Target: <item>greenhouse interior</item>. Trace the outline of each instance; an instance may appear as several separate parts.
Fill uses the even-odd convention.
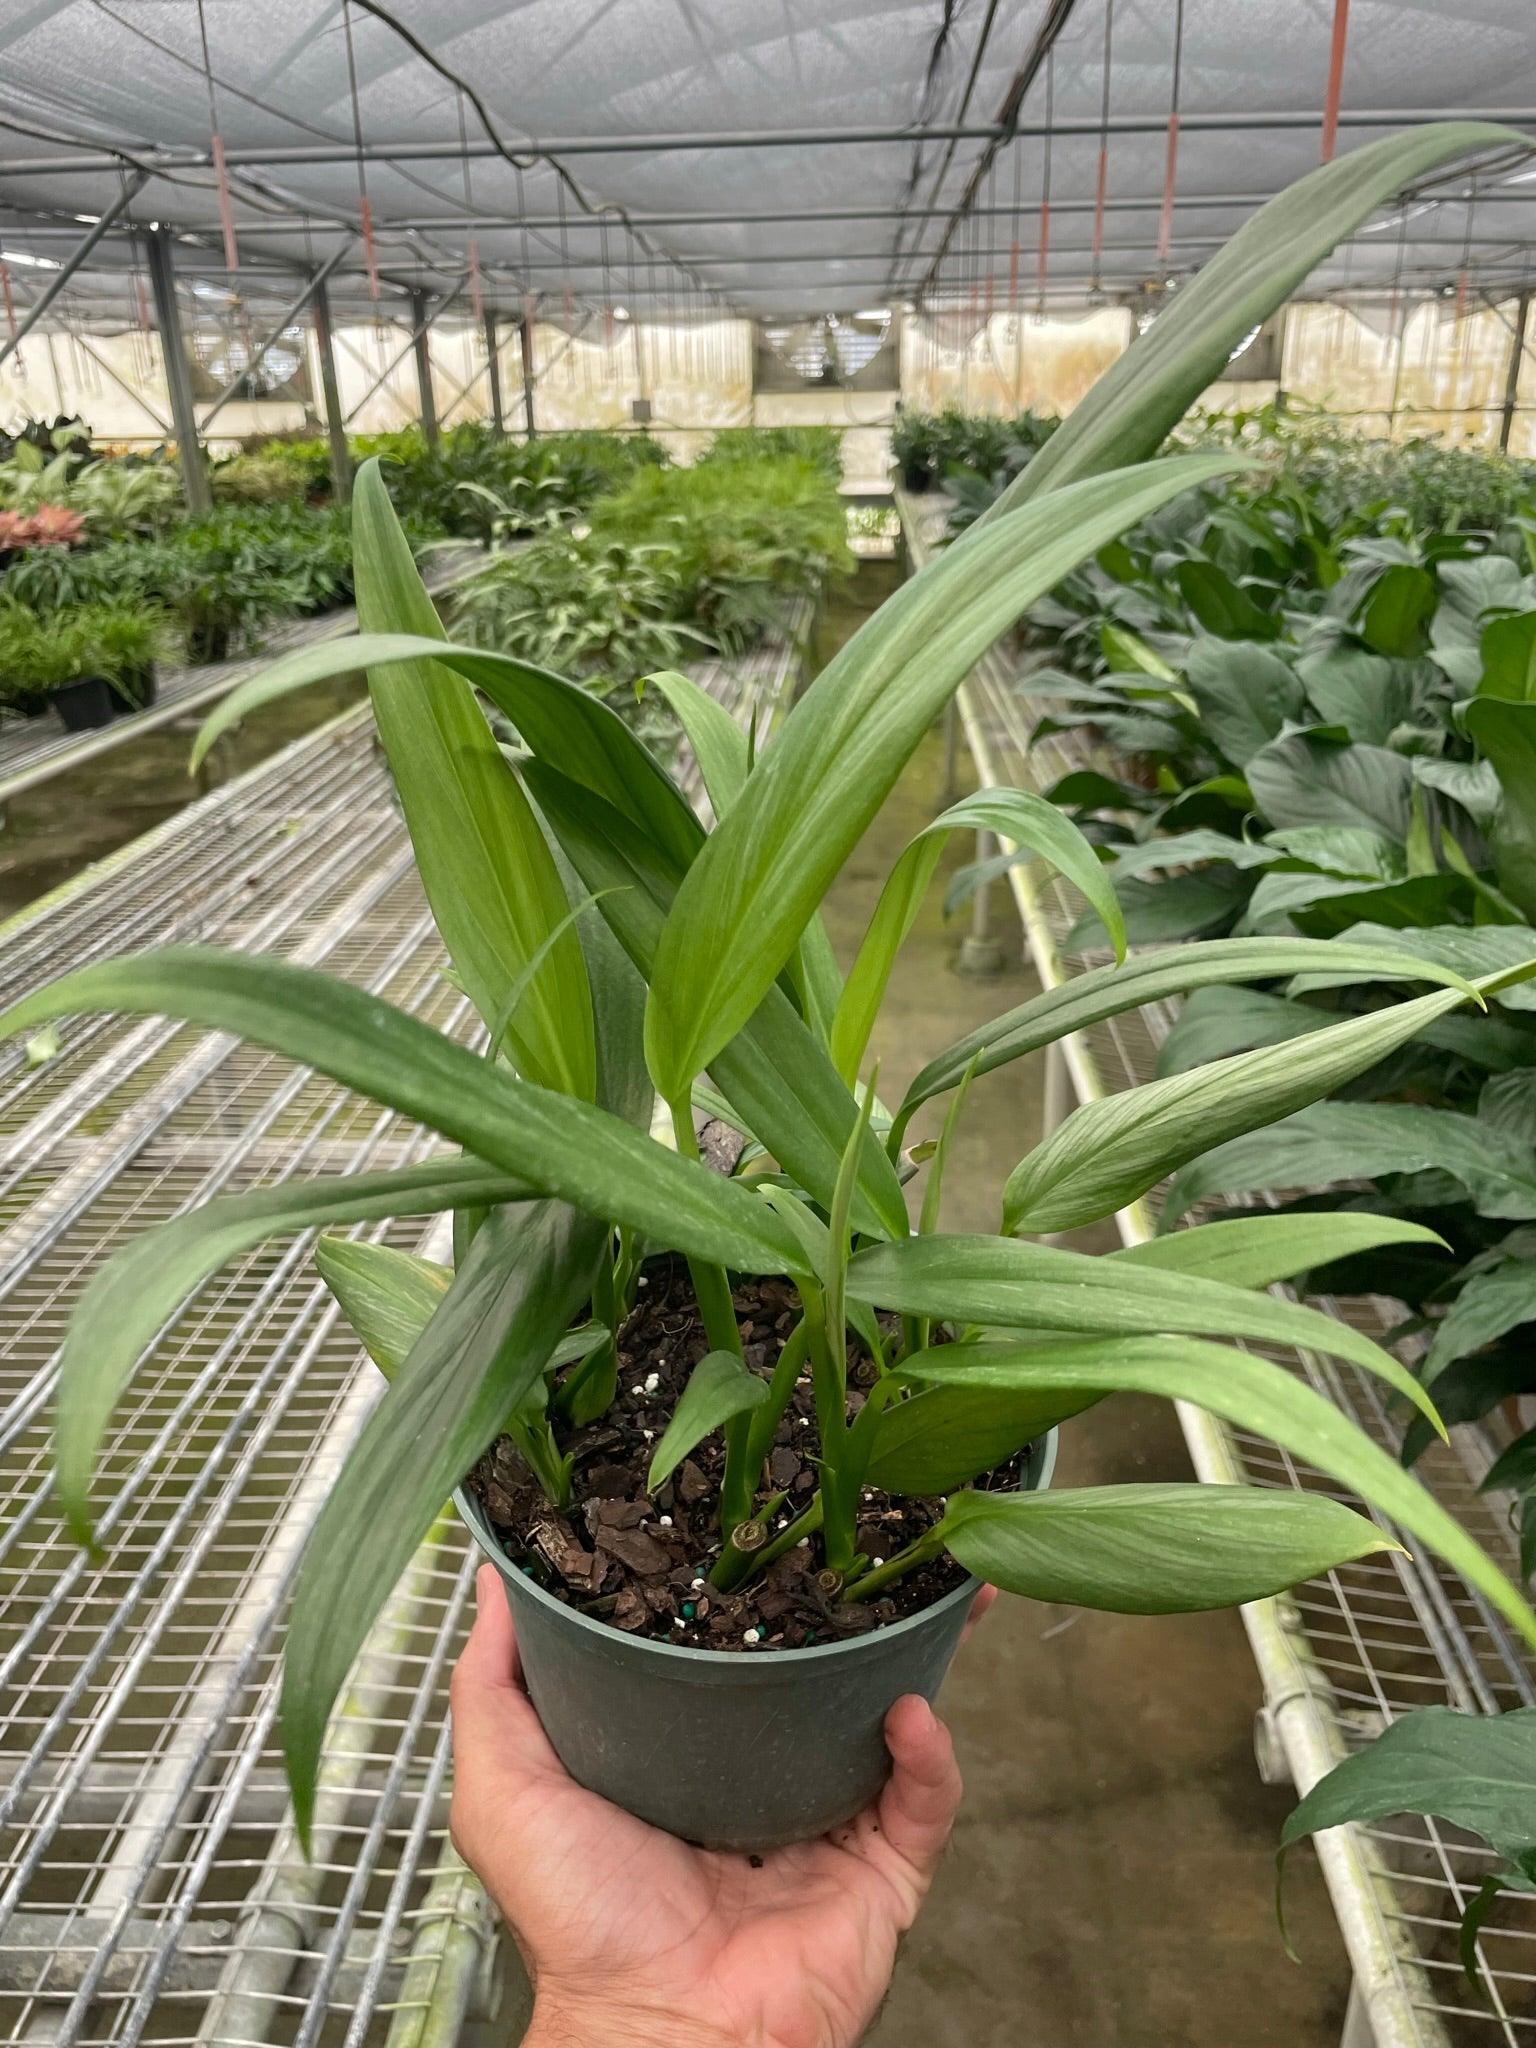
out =
[[[0,1487],[0,2017],[16,2048],[853,2048],[1536,2048],[1536,23],[1520,0],[886,0],[0,0]]]

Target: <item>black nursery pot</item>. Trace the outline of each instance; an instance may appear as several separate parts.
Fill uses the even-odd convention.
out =
[[[816,1836],[850,1819],[876,1796],[890,1772],[882,1725],[889,1707],[903,1694],[937,1695],[980,1583],[972,1576],[922,1613],[841,1642],[795,1650],[729,1653],[684,1648],[629,1635],[567,1607],[524,1574],[502,1553],[477,1500],[462,1487],[454,1494],[456,1508],[502,1577],[514,1619],[528,1692],[561,1759],[577,1781],[650,1823],[693,1843],[743,1852],[764,1851]],[[1048,1486],[1056,1450],[1054,1430],[1026,1452],[1021,1491]]]
[[[92,730],[108,725],[117,713],[119,701],[110,683],[101,676],[82,676],[54,689],[51,694],[51,701],[66,730],[74,732]]]
[[[119,687],[118,714],[124,716],[149,707],[156,702],[158,693],[158,678],[155,664],[151,661],[124,674]]]

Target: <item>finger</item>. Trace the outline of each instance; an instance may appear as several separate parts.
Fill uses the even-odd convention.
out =
[[[921,1696],[907,1695],[896,1702],[885,1719],[886,1742],[893,1759],[893,1771],[879,1802],[879,1826],[889,1846],[911,1866],[924,1890],[950,1834],[963,1789],[948,1730]]]
[[[998,1588],[989,1584],[983,1585],[973,1601],[960,1638],[961,1645],[967,1640],[998,1598]]]

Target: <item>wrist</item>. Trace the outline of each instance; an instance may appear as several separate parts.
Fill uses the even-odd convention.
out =
[[[536,1996],[533,2014],[520,2048],[741,2048],[740,2037],[674,2011],[656,2011],[632,2004],[608,2005],[587,1998],[569,1999],[542,1991]]]

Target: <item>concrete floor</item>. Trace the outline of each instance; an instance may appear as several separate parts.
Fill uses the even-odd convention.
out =
[[[1315,1861],[1298,1853],[1286,1880],[1289,1926],[1305,1966],[1287,1961],[1273,1916],[1274,1846],[1292,1794],[1260,1785],[1250,1747],[1259,1683],[1235,1614],[1142,1619],[1046,1607],[1005,1596],[960,1655],[940,1704],[956,1738],[968,1790],[951,1853],[903,1954],[886,2009],[869,2039],[880,2048],[1302,2048],[1335,2048],[1348,1992],[1348,1966]],[[1033,992],[1006,897],[995,899],[1011,964],[986,983],[960,977],[953,964],[965,916],[944,924],[942,873],[900,959],[874,1044],[887,1101],[945,1043]],[[943,1226],[992,1230],[1004,1177],[1040,1135],[1040,1060],[1035,1058],[976,1082],[951,1161]],[[1056,1485],[1190,1478],[1192,1473],[1170,1405],[1123,1395],[1065,1426]],[[885,876],[906,840],[942,807],[942,746],[931,735],[854,857],[828,904],[828,927],[843,965],[850,961]],[[971,856],[957,841],[945,870]]]

